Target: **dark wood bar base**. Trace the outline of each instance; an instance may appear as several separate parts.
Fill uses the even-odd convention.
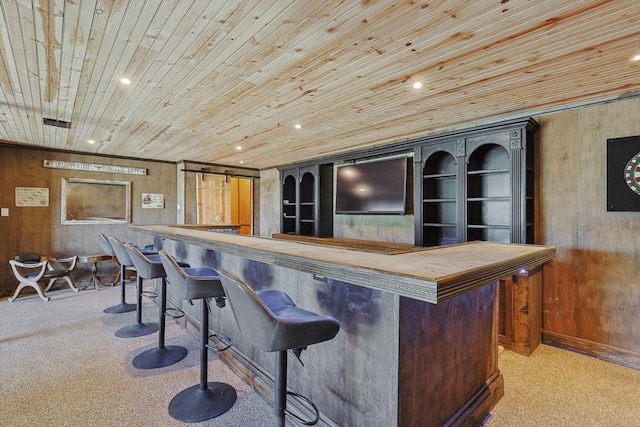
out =
[[[498,280],[517,273],[523,267],[534,267],[553,257],[555,248],[477,242],[449,248],[402,252],[392,255],[298,242],[189,230],[165,226],[148,226],[135,228],[154,235],[154,245],[195,266],[223,268],[235,273],[257,289],[280,289],[288,293],[297,304],[315,312],[331,315],[341,323],[341,330],[334,339],[320,346],[311,346],[301,354],[304,367],[292,357],[288,364],[290,389],[310,398],[321,411],[320,426],[421,427],[478,426],[504,394],[503,378],[498,368]],[[271,354],[259,351],[240,334],[229,307],[211,312],[209,329],[231,337],[235,345],[220,358],[268,400],[272,400],[275,361]],[[187,304],[178,304],[193,322],[197,322],[197,310]],[[174,302],[169,285],[168,299]]]
[[[474,426],[479,424],[504,394],[504,382],[497,365],[496,306],[496,284],[494,283],[436,305],[406,298],[400,298],[400,322],[399,374],[398,426]]]

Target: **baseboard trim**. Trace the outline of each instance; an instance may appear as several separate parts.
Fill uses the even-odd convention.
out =
[[[603,344],[580,338],[557,333],[551,331],[543,330],[542,335],[543,343],[559,347],[568,349],[596,357],[603,360],[635,369],[640,370],[640,353]]]
[[[466,404],[457,411],[442,427],[474,427],[480,425],[500,399],[504,396],[504,378],[498,369],[487,381],[484,387],[469,399]]]

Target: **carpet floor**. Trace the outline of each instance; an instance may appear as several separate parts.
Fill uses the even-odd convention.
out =
[[[258,427],[272,425],[272,406],[230,370],[210,351],[208,380],[228,383],[237,390],[238,398],[234,406],[220,417],[200,423],[185,423],[177,421],[168,414],[168,404],[175,394],[199,381],[199,360],[198,339],[174,320],[167,322],[166,345],[183,345],[189,352],[185,359],[169,367],[147,370],[132,367],[132,359],[142,351],[157,346],[157,334],[125,339],[114,337],[115,330],[135,322],[135,312],[115,315],[103,313],[103,309],[119,301],[120,287],[97,290],[90,289],[75,293],[63,288],[49,293],[52,299],[46,304],[35,295],[20,296],[15,302],[0,301],[0,361],[0,426],[83,426],[191,426]],[[505,350],[499,357],[499,364],[505,378],[505,396],[483,422],[482,427],[640,426],[640,372],[569,351],[542,345],[529,358]],[[143,322],[157,321],[157,305],[148,299],[143,306]],[[127,301],[134,302],[134,286],[128,286]]]

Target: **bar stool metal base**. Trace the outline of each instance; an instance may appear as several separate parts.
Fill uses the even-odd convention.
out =
[[[188,352],[186,348],[181,346],[165,346],[161,348],[156,347],[145,351],[137,355],[132,362],[133,366],[140,369],[151,369],[163,367],[171,365],[181,360],[186,356]]]
[[[114,306],[109,307],[103,310],[104,313],[111,314],[120,314],[129,312],[137,310],[137,304],[126,303],[125,295],[126,291],[125,286],[125,282],[124,278],[126,274],[126,267],[121,264],[119,274],[117,275],[121,278],[120,282],[121,288],[121,292],[120,303]]]
[[[130,312],[136,310],[137,304],[121,303],[120,304],[104,309],[103,312],[109,314],[118,314]]]
[[[115,332],[115,336],[119,338],[129,338],[142,336],[150,334],[155,332],[159,330],[159,325],[156,323],[136,323],[124,327]]]
[[[169,405],[169,413],[174,419],[185,422],[198,422],[214,418],[222,414],[232,407],[237,398],[236,390],[231,386],[227,384],[216,382],[207,382],[207,388],[203,390],[200,383],[183,390],[172,399]]]

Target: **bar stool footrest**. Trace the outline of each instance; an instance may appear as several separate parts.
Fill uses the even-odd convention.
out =
[[[287,395],[289,395],[293,397],[305,406],[315,414],[315,418],[311,420],[305,420],[300,416],[290,411],[285,408],[285,414],[286,414],[294,418],[304,425],[312,426],[317,424],[320,418],[320,414],[318,409],[316,405],[307,397],[292,391],[287,391]]]
[[[224,351],[231,347],[233,343],[230,337],[223,335],[214,333],[209,335],[208,338],[218,344],[216,346],[208,344],[205,346],[209,349],[213,351],[218,352]]]
[[[176,308],[167,308],[164,313],[165,317],[168,317],[173,319],[177,319],[181,318],[185,316],[185,312],[183,310]],[[177,313],[178,314],[173,314],[173,313]]]
[[[143,290],[141,293],[142,296],[149,298],[156,298],[158,297],[158,293],[156,291],[150,290]]]

